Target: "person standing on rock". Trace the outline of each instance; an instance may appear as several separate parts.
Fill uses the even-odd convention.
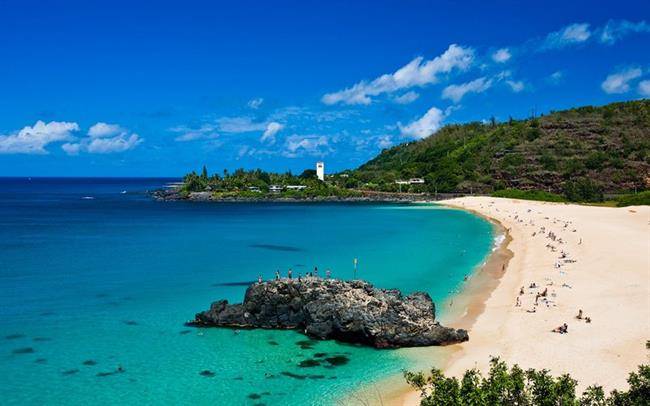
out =
[[[331,277],[331,272],[328,268],[326,271],[326,279],[330,279]]]
[[[318,276],[318,269],[319,268],[315,267],[314,268],[313,276],[317,278]]]
[[[276,280],[279,280],[280,278],[280,271],[278,270],[276,270],[275,277]]]
[[[258,276],[258,283],[261,284],[262,282],[262,276],[260,273]]]
[[[292,269],[289,269],[288,272],[288,279],[292,279]]]

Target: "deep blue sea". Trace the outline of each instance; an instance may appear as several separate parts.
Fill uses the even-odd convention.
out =
[[[219,298],[241,301],[246,283],[291,268],[297,273],[330,268],[334,278],[353,278],[353,258],[359,258],[358,275],[380,287],[427,291],[438,302],[445,299],[486,256],[493,245],[493,228],[488,222],[465,212],[429,205],[347,204],[279,204],[155,202],[144,191],[161,187],[168,179],[23,179],[0,178],[0,403],[4,405],[107,405],[174,404],[215,405],[328,405],[366,382],[394,375],[412,362],[399,350],[378,350],[333,342],[308,342],[303,335],[290,331],[203,329],[184,328],[184,322]],[[299,362],[316,354],[341,355],[350,361],[346,364],[299,367]]]

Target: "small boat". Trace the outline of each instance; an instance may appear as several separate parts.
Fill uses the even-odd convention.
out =
[[[123,190],[119,193],[124,194],[128,193],[127,192],[126,190]]]
[[[85,200],[94,200],[95,198],[91,196],[84,196],[80,199]]]

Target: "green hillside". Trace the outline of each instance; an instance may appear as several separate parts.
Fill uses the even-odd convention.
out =
[[[561,194],[571,200],[598,200],[598,195],[648,189],[650,176],[650,99],[594,107],[590,106],[563,111],[525,120],[510,120],[504,123],[471,123],[460,125],[448,125],[426,139],[399,145],[383,151],[375,158],[350,173],[351,177],[377,190],[396,191],[401,187],[402,191],[475,192],[487,193],[503,189],[537,190]],[[395,180],[424,177],[426,183],[422,185],[396,185]]]

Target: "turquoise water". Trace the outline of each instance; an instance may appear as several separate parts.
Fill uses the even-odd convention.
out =
[[[353,258],[359,258],[358,276],[381,287],[428,291],[436,302],[443,300],[486,255],[493,244],[492,225],[468,213],[431,206],[359,204],[220,204],[153,201],[142,191],[160,186],[164,180],[102,179],[0,179],[0,363],[3,377],[0,381],[1,404],[196,404],[229,405],[331,404],[361,383],[398,373],[410,363],[399,351],[377,350],[332,342],[301,343],[306,337],[291,331],[241,331],[185,328],[183,323],[218,298],[240,301],[246,286],[222,286],[256,280],[259,273],[271,279],[276,269],[298,272],[330,268],[335,278],[352,278]],[[299,362],[316,354],[343,355],[350,362],[337,366],[298,367]]]

